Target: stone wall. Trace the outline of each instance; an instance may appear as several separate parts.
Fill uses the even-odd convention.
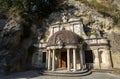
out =
[[[110,45],[111,49],[110,47],[111,51],[112,58],[113,64],[113,68],[120,68],[120,39],[119,41],[120,37],[120,33],[114,32],[112,32],[108,34],[108,38],[110,41]]]
[[[114,68],[120,68],[120,53],[119,52],[117,53],[112,53],[112,57],[113,65]]]
[[[112,53],[116,53],[119,52],[120,54],[120,33],[112,32],[108,34],[108,38],[110,41],[111,51]]]

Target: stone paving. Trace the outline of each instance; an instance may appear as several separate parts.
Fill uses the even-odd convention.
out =
[[[29,71],[25,72],[15,73],[10,75],[4,76],[6,75],[0,75],[0,79],[120,79],[120,76],[116,76],[112,74],[108,73],[92,73],[91,75],[79,77],[67,77],[53,76],[41,76],[40,73],[39,75],[37,71]]]

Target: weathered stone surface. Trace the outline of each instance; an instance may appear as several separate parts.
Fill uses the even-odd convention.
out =
[[[112,57],[113,63],[114,68],[120,68],[120,52],[115,52],[117,53],[112,53]]]
[[[66,9],[63,11],[52,13],[49,18],[50,25],[52,23],[61,23],[59,22],[63,20],[61,19],[65,16],[63,16],[64,14],[69,22],[70,18],[77,18],[82,19],[84,25],[86,25],[91,28],[95,29],[104,30],[106,32],[108,32],[113,26],[113,19],[109,17],[105,17],[101,14],[95,10],[90,8],[90,7],[87,6],[82,3],[81,3],[78,1],[69,0],[67,4],[69,4],[66,6],[70,8],[68,9]],[[69,7],[72,6],[72,8]],[[64,6],[66,5],[65,3]]]
[[[17,14],[10,15],[10,18],[5,26],[6,27],[2,27],[4,26],[4,22],[3,25],[0,21],[0,30],[3,29],[0,34],[0,37],[3,39],[0,39],[0,67],[8,67],[9,69],[9,64],[12,68],[10,69],[14,70],[19,69],[19,64],[24,64],[23,65],[23,69],[24,68],[26,61],[23,60],[27,60],[24,58],[27,58],[28,54],[27,50],[32,43],[32,39],[33,35],[31,35],[27,37],[27,33],[28,34],[32,33],[30,31],[32,28],[32,31],[36,32],[35,28],[36,28],[36,24],[41,28],[39,28],[37,31],[38,32],[38,36],[41,36],[37,39],[41,39],[41,38],[46,35],[47,37],[49,34],[49,32],[46,32],[47,26],[49,24],[54,24],[62,22],[65,22],[73,20],[74,19],[72,18],[77,18],[81,19],[83,25],[90,29],[94,29],[99,31],[98,32],[102,31],[104,33],[103,37],[105,34],[109,38],[110,42],[113,59],[114,63],[113,63],[115,68],[120,68],[119,56],[120,50],[120,40],[119,42],[120,36],[119,31],[118,29],[117,33],[116,33],[113,28],[114,26],[113,19],[109,17],[105,17],[101,14],[95,10],[83,4],[78,1],[74,0],[70,0],[64,4],[61,5],[62,10],[52,13],[46,23],[46,21],[38,22],[40,21],[34,22],[37,23],[35,24],[33,26],[32,21],[30,25],[27,21],[26,24],[20,24],[22,23],[23,18]],[[115,5],[116,3],[119,8],[119,0],[113,0]],[[100,3],[104,0],[96,0],[99,1]],[[67,17],[63,17],[64,14]],[[31,26],[31,27],[29,30],[28,28]],[[13,64],[17,64],[17,66],[15,65]],[[30,17],[30,18],[34,19],[31,17]],[[26,27],[25,25],[26,25],[28,26]],[[27,31],[24,30],[27,29]],[[88,0],[90,1],[92,0]],[[28,18],[27,16],[26,18]],[[70,19],[71,17],[72,19]],[[66,20],[63,20],[64,19]],[[18,62],[19,60],[19,63]],[[23,62],[20,62],[21,61]]]
[[[7,20],[5,19],[0,19],[0,32],[2,30]]]
[[[120,39],[119,41],[120,37],[120,33],[112,32],[110,33],[108,33],[108,37],[110,41],[110,44],[112,53],[116,53],[120,52]]]
[[[113,0],[113,4],[116,4],[119,10],[120,10],[120,0]]]
[[[29,55],[28,50],[28,49],[31,45],[33,40],[32,41],[33,34],[32,36],[34,29],[32,23],[29,23],[29,22],[25,20],[28,19],[28,16],[25,17],[23,21],[23,17],[16,12],[10,15],[12,16],[9,17],[7,22],[1,31],[2,35],[1,36],[2,39],[0,41],[0,72],[4,72],[7,73],[15,71],[26,70],[24,69],[28,68],[28,64],[31,59],[30,60],[31,55]]]

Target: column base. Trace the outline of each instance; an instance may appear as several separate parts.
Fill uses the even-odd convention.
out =
[[[73,69],[74,72],[78,70]]]
[[[53,70],[51,71],[56,71],[54,70]]]

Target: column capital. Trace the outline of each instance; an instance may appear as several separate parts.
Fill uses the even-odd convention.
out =
[[[56,48],[52,48],[54,49],[50,49],[52,50],[56,50]]]
[[[68,50],[70,50],[70,48],[65,48]]]
[[[72,48],[73,52],[76,52],[77,48]]]

